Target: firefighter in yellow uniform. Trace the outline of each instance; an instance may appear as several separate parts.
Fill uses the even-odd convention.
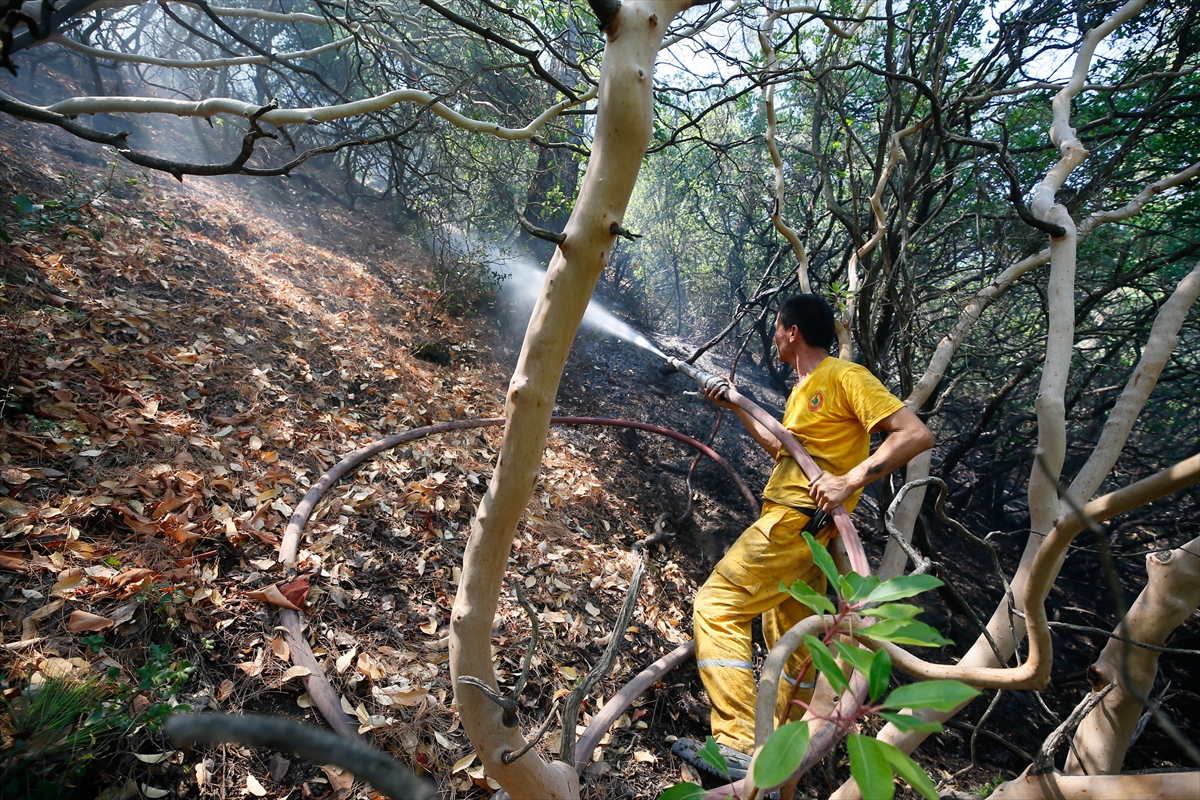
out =
[[[934,443],[929,429],[865,368],[829,355],[836,338],[832,308],[816,294],[790,297],[779,309],[774,340],[781,360],[795,367],[798,380],[786,403],[783,425],[801,442],[823,472],[812,485],[775,436],[716,391],[709,396],[719,406],[733,410],[759,444],[777,460],[764,492],[761,516],[735,542],[696,596],[694,607],[694,634],[698,667],[712,706],[711,728],[735,780],[743,775],[753,749],[756,685],[751,655],[751,628],[754,617],[763,616],[763,631],[768,647],[811,611],[778,588],[801,579],[818,591],[824,591],[825,581],[800,533],[818,508],[830,514],[840,504],[852,512],[865,485],[893,471]],[[808,654],[803,648],[792,656],[785,669],[775,716],[780,717],[796,680],[801,682],[798,698],[810,700],[815,672],[796,674]],[[694,754],[700,744],[681,738],[672,751],[704,771],[714,771]],[[830,522],[813,535],[823,545],[837,533]],[[870,451],[870,433],[886,432],[888,436],[873,455]]]

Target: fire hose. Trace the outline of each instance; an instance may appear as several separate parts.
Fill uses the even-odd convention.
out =
[[[285,529],[280,546],[279,561],[290,570],[295,570],[301,535],[318,502],[337,481],[368,458],[407,442],[444,432],[482,427],[500,427],[506,421],[502,418],[483,418],[453,421],[411,430],[366,445],[348,454],[314,483],[297,506]],[[281,608],[279,612],[291,649],[294,664],[308,668],[310,672],[302,681],[314,704],[332,728],[345,738],[358,739],[357,722],[343,711],[340,699],[312,652],[303,631],[303,621],[300,612]],[[758,516],[759,507],[749,487],[726,460],[706,445],[681,433],[645,423],[625,420],[578,417],[554,417],[550,423],[562,425],[596,425],[630,428],[658,434],[688,444],[713,460],[735,481],[753,516]],[[597,741],[640,691],[633,695],[625,691],[609,702],[597,716],[597,720],[608,720],[600,731],[595,721],[580,741]],[[680,663],[691,653],[692,646],[689,642],[649,667],[633,682],[644,687]],[[592,752],[590,748],[579,752],[584,759]],[[581,771],[585,764],[576,764]]]
[[[811,485],[823,472],[795,436],[776,419],[751,400],[742,394],[724,378],[677,359],[667,357],[667,362],[677,370],[693,379],[706,394],[714,390],[720,391],[727,400],[735,404],[770,431],[796,461]],[[870,567],[860,538],[844,506],[839,505],[832,513],[834,523],[843,540],[852,568],[860,575],[870,575]]]

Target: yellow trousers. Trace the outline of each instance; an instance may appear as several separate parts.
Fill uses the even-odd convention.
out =
[[[788,629],[813,612],[779,588],[781,582],[788,585],[801,578],[818,592],[825,591],[826,582],[800,532],[809,519],[803,512],[765,501],[760,518],[742,534],[719,563],[697,595],[694,604],[694,635],[699,672],[712,706],[711,727],[716,741],[746,753],[753,753],[756,688],[751,646],[752,621],[761,614],[766,643],[770,648]],[[796,697],[807,702],[811,698],[815,672],[810,666],[804,675],[796,675],[807,656],[807,648],[800,648],[787,662],[780,684],[775,718],[782,716],[796,680],[802,682]],[[836,529],[829,524],[814,537],[825,545]],[[794,705],[788,715],[796,719],[804,712]]]

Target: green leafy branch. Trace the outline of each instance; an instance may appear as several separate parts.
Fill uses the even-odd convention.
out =
[[[950,711],[979,694],[978,690],[958,681],[942,680],[924,681],[895,688],[889,694],[892,670],[891,657],[877,643],[884,642],[929,647],[951,644],[932,627],[915,619],[920,607],[896,602],[942,585],[941,579],[927,575],[908,575],[881,582],[876,576],[839,575],[828,550],[807,533],[803,534],[815,562],[837,594],[837,604],[802,580],[780,588],[824,619],[823,636],[804,636],[809,655],[798,674],[804,675],[811,664],[840,695],[852,691],[847,671],[860,672],[867,684],[867,702],[854,705],[848,714],[821,714],[793,694],[789,702],[805,709],[812,717],[835,726],[848,736],[847,744],[851,773],[866,800],[892,800],[897,776],[928,800],[939,797],[931,779],[914,760],[893,745],[851,731],[862,717],[877,715],[903,731],[942,732],[942,724],[899,712],[905,709]],[[781,726],[768,738],[752,763],[754,791],[780,786],[792,778],[809,748],[809,721],[794,721]],[[659,800],[699,800],[706,791],[696,784],[680,783],[664,792]],[[711,736],[698,755],[727,777],[730,769]]]

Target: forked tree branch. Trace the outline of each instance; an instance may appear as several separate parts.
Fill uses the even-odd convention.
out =
[[[1008,668],[932,664],[891,643],[883,643],[897,668],[921,680],[944,679],[960,680],[977,687],[1008,689],[1041,689],[1047,684],[1052,658],[1052,648],[1044,604],[1070,543],[1091,521],[1100,522],[1196,484],[1200,482],[1200,453],[1163,471],[1088,503],[1081,514],[1074,512],[1058,522],[1038,550],[1024,590],[1023,601],[1029,635],[1029,652],[1025,662],[1016,667]]]
[[[1084,719],[1114,688],[1115,684],[1111,683],[1096,691],[1090,692],[1075,708],[1071,713],[1045,740],[1037,756],[1029,768],[1029,774],[1038,775],[1055,771],[1054,758],[1057,751],[1075,732]]]
[[[560,760],[574,766],[577,740],[575,731],[579,710],[583,700],[599,681],[608,676],[615,662],[620,645],[624,638],[624,632],[630,623],[637,604],[637,600],[645,573],[649,548],[642,547],[638,561],[632,573],[624,602],[616,617],[609,642],[604,652],[589,671],[587,675],[571,692],[566,699],[563,710]]]

